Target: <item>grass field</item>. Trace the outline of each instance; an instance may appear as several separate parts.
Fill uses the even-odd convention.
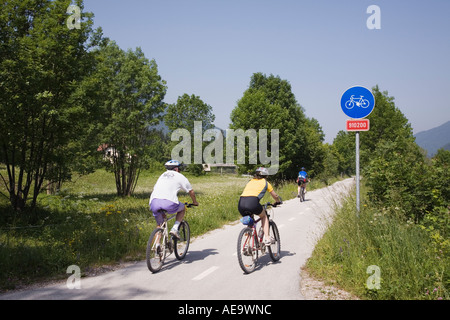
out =
[[[145,258],[145,249],[148,238],[155,225],[155,221],[148,207],[149,198],[153,187],[160,173],[144,172],[140,175],[134,196],[126,198],[117,197],[113,174],[100,169],[93,174],[73,177],[73,181],[64,183],[57,196],[41,193],[32,226],[21,214],[10,212],[3,197],[0,207],[3,212],[0,218],[0,289],[10,289],[22,284],[59,275],[64,275],[68,266],[77,264],[83,270],[104,264],[113,264],[120,261],[141,260]],[[186,218],[190,222],[192,236],[198,236],[240,218],[237,208],[239,197],[249,178],[236,175],[224,175],[214,174],[197,177],[186,174],[196,193],[200,206],[188,210]],[[295,183],[291,182],[276,187],[276,191],[286,200],[296,196],[297,188]],[[179,201],[191,201],[187,194],[179,193]],[[310,190],[324,186],[318,182],[314,182],[309,185]],[[270,196],[266,195],[265,201],[271,201]]]

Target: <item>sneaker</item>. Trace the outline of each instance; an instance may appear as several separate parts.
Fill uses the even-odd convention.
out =
[[[271,246],[269,245],[275,244],[275,239],[271,236],[270,235],[270,239],[264,239],[264,242],[266,246]]]
[[[174,229],[173,228],[170,232],[170,236],[171,235],[177,239],[178,239],[179,241],[180,237],[178,230]]]

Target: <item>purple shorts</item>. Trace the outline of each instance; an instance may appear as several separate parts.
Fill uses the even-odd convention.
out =
[[[176,213],[182,211],[185,207],[183,203],[175,203],[169,200],[163,199],[153,199],[150,205],[150,210],[152,211],[158,225],[160,226],[164,221],[164,219],[165,215],[160,212],[160,210],[165,210],[169,214]]]

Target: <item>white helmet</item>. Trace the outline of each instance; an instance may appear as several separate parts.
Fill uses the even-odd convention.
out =
[[[263,167],[260,167],[256,169],[256,174],[262,176],[268,176],[269,174],[269,173],[268,169]]]
[[[172,170],[177,167],[180,167],[181,165],[181,163],[179,161],[175,160],[169,160],[169,161],[165,163],[165,165],[166,169],[171,170]]]

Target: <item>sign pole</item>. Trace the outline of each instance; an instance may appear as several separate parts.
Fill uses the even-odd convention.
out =
[[[356,205],[357,213],[356,211],[357,217],[359,217],[360,207],[360,170],[359,151],[359,131],[357,131],[356,134],[356,143],[355,141],[356,147]]]
[[[354,131],[356,134],[356,197],[356,215],[359,219],[360,207],[360,149],[359,151],[360,143],[360,139],[359,135],[360,131],[369,131],[369,120],[365,118],[373,111],[375,104],[375,99],[371,91],[364,87],[359,86],[355,86],[346,90],[341,97],[341,108],[344,113],[353,120],[347,120],[347,131]]]

